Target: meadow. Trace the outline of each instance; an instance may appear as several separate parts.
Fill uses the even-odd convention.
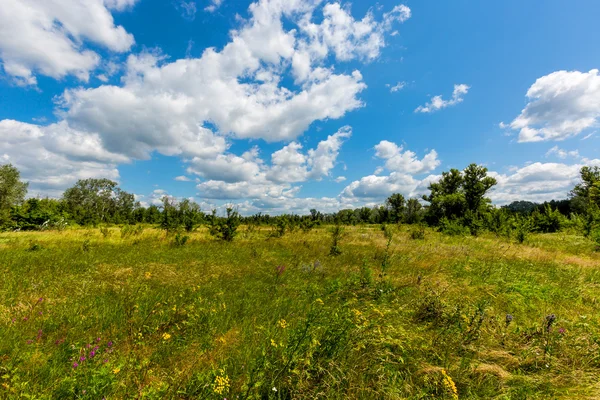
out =
[[[331,227],[321,226],[308,232],[296,231],[275,239],[266,229],[242,225],[234,242],[215,240],[203,227],[190,234],[187,241],[151,227],[132,229],[113,228],[0,233],[0,398],[13,399],[423,399],[600,399],[600,256],[591,240],[568,232],[529,235],[524,243],[487,233],[477,236],[447,236],[427,228],[421,238],[408,226],[392,226],[387,234],[377,225],[345,227],[337,255],[331,255]]]

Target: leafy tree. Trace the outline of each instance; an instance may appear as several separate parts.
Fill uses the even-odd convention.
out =
[[[10,212],[12,207],[23,203],[27,191],[28,183],[22,182],[20,179],[20,173],[16,167],[12,166],[12,164],[8,164],[0,166],[0,227],[7,226],[10,224]]]
[[[487,168],[472,163],[462,172],[455,169],[442,173],[442,177],[439,181],[429,184],[430,194],[422,198],[429,203],[426,217],[428,222],[433,225],[439,225],[441,220],[445,218],[444,226],[448,226],[448,221],[460,220],[461,224],[470,228],[474,235],[482,225],[482,214],[488,211],[491,201],[484,195],[498,182],[492,177],[487,176]]]
[[[389,222],[393,223],[397,223],[401,222],[405,210],[406,204],[405,198],[402,194],[395,193],[390,196],[386,201],[386,206],[389,211],[389,218],[390,218]]]
[[[487,176],[488,169],[482,166],[479,166],[475,164],[470,164],[463,172],[463,180],[462,187],[464,192],[467,209],[474,213],[479,213],[482,206],[487,206],[491,201],[483,196],[498,182],[495,178]]]
[[[134,195],[121,190],[117,185],[117,183],[108,179],[99,179],[91,178],[89,179],[79,180],[74,186],[66,190],[63,195],[63,199],[66,210],[78,225],[96,225],[99,223],[126,223],[133,222],[133,212],[140,205],[135,200]]]
[[[405,210],[404,221],[409,224],[416,224],[421,222],[422,216],[422,206],[418,199],[412,198],[407,201]]]

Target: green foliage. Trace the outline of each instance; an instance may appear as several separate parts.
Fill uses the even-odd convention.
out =
[[[226,210],[226,218],[218,218],[216,215],[216,210],[213,210],[211,221],[210,234],[215,237],[221,240],[229,242],[232,241],[237,234],[237,229],[240,224],[240,220],[239,213],[229,206]]]
[[[91,179],[80,180],[72,187],[66,190],[63,195],[64,209],[77,224],[84,226],[91,225],[95,226],[101,223],[126,223],[133,222],[133,212],[139,205],[135,200],[135,196],[122,190],[118,187],[116,182],[106,179]]]
[[[20,205],[24,200],[27,190],[28,184],[20,180],[20,173],[17,168],[16,168],[10,164],[0,166],[0,230],[5,229],[10,229],[12,226],[12,222],[10,216],[10,212],[12,207]]]
[[[410,238],[413,240],[424,240],[425,238],[425,227],[421,226],[417,226],[410,231]]]
[[[173,243],[175,247],[182,247],[188,242],[189,238],[189,236],[184,236],[179,233],[177,233],[174,238]]]
[[[443,218],[439,222],[439,231],[447,235],[454,236],[463,236],[469,234],[470,232],[469,228],[465,226],[457,220],[451,220],[445,217],[441,217]]]
[[[387,198],[386,202],[386,206],[389,211],[389,221],[392,223],[397,223],[402,222],[406,207],[406,202],[404,197],[400,194],[396,193]]]
[[[342,238],[344,234],[344,228],[337,223],[331,230],[331,238],[332,242],[330,247],[329,256],[337,256],[342,254],[342,251],[339,245],[339,243]]]
[[[537,232],[548,233],[552,233],[560,231],[563,221],[564,217],[557,210],[553,210],[548,204],[542,211],[534,211],[531,216],[532,221],[532,225],[533,230]]]

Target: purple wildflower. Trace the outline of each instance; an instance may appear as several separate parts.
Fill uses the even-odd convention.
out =
[[[73,366],[74,369],[78,367],[80,365],[76,362],[74,362],[72,366]]]
[[[91,351],[89,355],[91,359],[92,358],[95,356],[95,353],[96,355],[95,351]]]
[[[95,340],[98,342],[102,341],[101,340],[101,338],[99,337]]]
[[[84,356],[82,356],[78,359],[82,362],[86,360],[86,357]]]
[[[562,335],[563,334],[566,332],[565,328],[559,328],[558,333]]]
[[[114,342],[110,341],[107,343],[107,347],[110,347],[108,348],[112,347],[113,343]]]

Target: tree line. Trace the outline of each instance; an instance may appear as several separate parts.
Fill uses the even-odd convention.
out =
[[[578,227],[586,235],[600,235],[600,167],[583,167],[580,172],[581,182],[574,187],[568,199],[548,202],[541,204],[524,201],[516,201],[507,206],[495,207],[487,195],[497,182],[483,166],[472,164],[463,170],[452,169],[443,173],[440,180],[429,185],[429,195],[407,199],[401,194],[392,194],[381,206],[339,210],[334,213],[324,213],[312,208],[309,215],[286,215],[272,216],[260,213],[249,216],[240,216],[235,209],[228,209],[225,217],[217,216],[216,211],[204,212],[196,202],[186,199],[180,201],[164,196],[161,204],[143,207],[134,195],[119,188],[116,182],[106,179],[83,179],[65,191],[60,199],[26,198],[28,185],[21,180],[19,170],[9,164],[0,166],[0,230],[24,230],[61,229],[69,225],[94,226],[113,224],[153,224],[171,232],[184,231],[190,232],[202,225],[207,225],[212,233],[229,241],[234,237],[237,225],[260,226],[271,226],[276,237],[296,229],[309,230],[320,224],[426,224],[449,234],[477,234],[483,230],[506,235],[514,234],[523,239],[528,232],[555,232],[567,227]]]

